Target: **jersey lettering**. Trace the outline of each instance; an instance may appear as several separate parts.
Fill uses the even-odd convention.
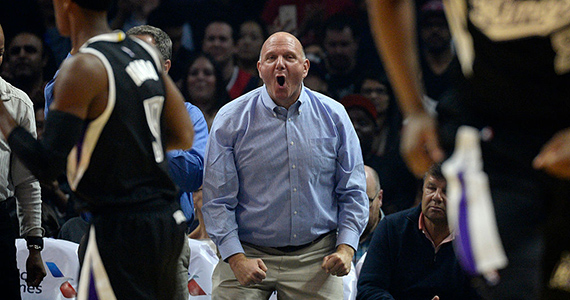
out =
[[[140,87],[146,80],[153,80],[158,81],[158,76],[156,71],[153,65],[150,61],[142,60],[136,60],[129,63],[125,70],[129,75],[136,85]]]
[[[531,36],[547,36],[556,31],[566,26],[570,25],[570,0],[528,0],[524,1],[516,0],[469,0],[471,7],[469,17],[473,24],[492,40],[499,41],[503,41],[523,38]]]
[[[164,153],[161,140],[160,118],[162,111],[164,100],[164,96],[157,96],[150,98],[143,101],[146,118],[148,124],[151,132],[155,140],[152,142],[152,146],[156,162],[160,163],[164,161]]]

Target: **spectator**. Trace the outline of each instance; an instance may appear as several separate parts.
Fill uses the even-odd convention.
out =
[[[452,244],[454,234],[449,230],[446,212],[446,189],[447,183],[442,173],[440,165],[434,165],[425,176],[424,181],[421,205],[388,216],[381,221],[374,234],[358,280],[358,290],[357,299],[361,300],[378,299],[435,299],[479,299],[470,285],[468,276],[464,274],[455,256]]]
[[[224,86],[220,69],[217,64],[210,56],[203,53],[198,53],[191,58],[186,76],[183,79],[181,86],[182,93],[187,101],[198,107],[202,112],[208,125],[208,129],[210,129],[215,116],[218,112],[219,108],[230,100]]]
[[[384,218],[384,214],[381,208],[382,206],[383,192],[378,175],[374,169],[365,165],[366,185],[366,191],[369,201],[369,217],[367,225],[362,235],[360,236],[359,245],[353,261],[356,266],[363,256],[364,258],[369,248],[370,242],[372,239],[373,234],[380,221]]]
[[[433,100],[438,101],[443,97],[452,97],[459,85],[462,76],[459,61],[456,55],[452,42],[450,30],[444,13],[442,0],[430,0],[421,6],[418,18],[419,36],[420,58],[422,73],[422,78],[426,95]]]
[[[375,72],[367,72],[362,76],[362,80],[357,85],[357,92],[362,95],[371,100],[375,107],[377,113],[376,122],[380,130],[374,141],[373,149],[376,155],[381,156],[392,148],[398,148],[397,140],[401,129],[401,115],[396,100],[393,95],[390,84],[386,76],[380,75]]]
[[[337,15],[330,18],[325,25],[324,32],[323,46],[325,53],[325,66],[328,89],[330,94],[333,99],[339,100],[343,97],[356,91],[356,83],[359,78],[359,74],[364,71],[357,66],[357,54],[359,42],[358,33],[354,25],[354,21],[350,18],[344,15]]]
[[[294,299],[339,299],[343,297],[342,277],[349,273],[352,259],[368,217],[368,204],[366,200],[364,168],[356,134],[344,109],[338,102],[305,88],[302,83],[308,72],[309,65],[299,41],[290,33],[278,32],[268,38],[262,48],[258,69],[265,85],[225,105],[219,112],[213,124],[207,150],[203,190],[204,200],[203,210],[206,229],[218,248],[222,258],[214,271],[213,297],[217,299],[231,299],[244,298],[267,299],[275,289],[279,294]]]
[[[23,32],[16,35],[10,43],[7,49],[7,74],[12,80],[15,86],[23,90],[34,102],[34,106],[39,104],[44,101],[42,95],[45,83],[44,78],[44,70],[48,63],[48,49],[45,48],[43,41],[40,36],[27,32]],[[51,75],[45,74],[48,79]]]
[[[239,68],[253,76],[258,77],[257,64],[259,58],[261,47],[267,36],[267,31],[264,26],[259,21],[251,20],[247,20],[240,25],[239,36],[237,43],[236,61]]]
[[[29,254],[26,262],[27,284],[34,287],[38,287],[46,275],[40,251],[43,247],[43,230],[41,226],[41,204],[39,183],[24,166],[16,156],[12,155],[12,151],[6,142],[2,139],[0,151],[0,162],[3,167],[0,174],[0,220],[1,224],[0,229],[0,243],[2,266],[3,270],[0,274],[0,289],[5,299],[20,300],[20,273],[17,267],[15,240],[20,234],[26,237]],[[34,119],[33,104],[27,95],[21,90],[16,88],[0,77],[0,94],[2,107],[9,110],[19,126],[31,132],[35,137],[36,131]],[[10,215],[17,214],[21,224],[19,228],[15,228]],[[0,49],[4,49],[4,33],[0,25]],[[3,52],[0,52],[0,65],[3,59]],[[18,207],[16,211],[16,202]]]
[[[237,66],[234,57],[236,49],[235,44],[234,31],[231,25],[224,21],[213,21],[205,29],[204,39],[202,47],[202,51],[212,57],[219,65],[221,69],[223,82],[230,97],[230,99],[234,99],[258,87],[258,79]]]

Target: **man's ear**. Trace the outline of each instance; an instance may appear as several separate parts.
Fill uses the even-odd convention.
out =
[[[167,73],[168,73],[171,67],[171,60],[167,59],[164,63],[164,72]]]
[[[303,78],[307,78],[305,77],[309,74],[308,73],[310,66],[310,62],[309,60],[305,58],[304,62],[303,63],[304,71]]]

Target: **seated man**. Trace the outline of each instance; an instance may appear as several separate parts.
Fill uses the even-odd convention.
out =
[[[381,209],[383,197],[383,191],[381,188],[379,177],[376,171],[372,168],[366,165],[365,164],[366,187],[366,191],[369,201],[369,220],[365,229],[360,238],[358,248],[353,259],[353,263],[356,265],[366,253],[368,251],[373,234],[380,220],[384,218],[384,214]]]
[[[454,233],[449,231],[446,212],[446,188],[447,184],[439,164],[431,167],[424,178],[422,198],[421,205],[387,216],[380,222],[375,231],[358,280],[358,292],[357,299],[396,299],[400,300],[411,299],[478,299],[477,295],[470,286],[469,279],[463,272],[455,256],[451,242],[454,238]]]

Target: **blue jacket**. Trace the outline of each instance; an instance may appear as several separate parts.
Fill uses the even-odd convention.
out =
[[[463,272],[455,256],[452,243],[443,244],[436,254],[431,243],[419,229],[418,221],[421,211],[421,205],[385,217],[376,228],[358,280],[358,290],[357,299],[393,299],[404,300],[408,299],[421,300],[430,300],[437,295],[441,300],[454,299],[478,299],[474,291],[470,286],[468,277]]]

